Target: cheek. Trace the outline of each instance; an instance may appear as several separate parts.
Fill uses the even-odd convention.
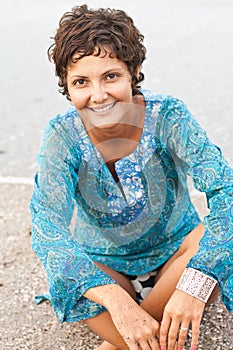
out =
[[[124,94],[125,98],[128,102],[132,102],[133,95],[132,94],[132,90],[131,81],[129,81],[129,83],[127,87],[125,87]]]
[[[77,110],[81,110],[85,108],[87,103],[87,98],[85,94],[79,91],[74,91],[70,93],[70,97],[73,104]]]
[[[131,99],[132,95],[132,93],[131,78],[127,79],[123,82],[117,86],[117,92],[121,98],[121,99],[126,100],[124,99],[128,100]]]

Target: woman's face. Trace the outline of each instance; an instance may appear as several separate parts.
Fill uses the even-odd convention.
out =
[[[85,56],[73,63],[71,63],[67,69],[67,81],[68,91],[72,102],[78,111],[86,127],[101,127],[101,125],[123,122],[122,119],[126,115],[130,105],[132,105],[133,101],[131,82],[132,80],[128,68],[124,62],[116,58],[112,58],[108,55],[101,55],[97,56],[91,55],[89,56]],[[78,53],[72,59],[79,58]]]

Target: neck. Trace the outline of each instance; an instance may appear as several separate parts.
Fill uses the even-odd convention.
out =
[[[111,140],[118,139],[133,139],[131,140],[137,139],[137,135],[142,129],[136,126],[129,124],[116,123],[114,124],[110,124],[100,128],[99,127],[95,127],[88,131],[88,134],[92,141],[95,146],[96,146],[100,143]]]

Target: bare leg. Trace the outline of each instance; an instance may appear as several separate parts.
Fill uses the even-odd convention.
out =
[[[204,226],[205,225],[201,224],[193,230],[190,234],[186,236],[179,249],[163,266],[159,271],[155,279],[155,285],[150,293],[141,304],[141,307],[144,309],[158,321],[161,321],[163,313],[164,308],[174,291],[179,279],[181,276],[186,266],[189,261],[197,252],[199,248],[199,242],[203,235],[204,231]]]
[[[110,314],[106,311],[93,318],[92,318],[82,322],[87,324],[91,329],[103,339],[106,340],[96,349],[101,350],[127,350],[129,349],[123,339],[118,332],[113,323]],[[130,280],[125,276],[113,270],[105,265],[99,263],[95,263],[98,267],[108,274],[119,283],[121,287],[125,289],[131,296],[136,301],[136,294],[133,286]]]
[[[175,289],[177,283],[184,269],[191,258],[198,250],[199,246],[199,242],[204,232],[204,227],[202,223],[190,233],[184,240],[179,249],[163,266],[159,271],[156,277],[155,282],[156,282],[154,287],[150,293],[141,304],[141,307],[145,310],[158,321],[161,321],[164,308]],[[108,312],[105,312],[85,322],[89,327],[106,341],[98,347],[98,350],[129,350],[115,327]],[[101,264],[97,264],[100,268],[120,283],[121,286],[128,291],[131,296],[135,299],[135,293],[131,282],[124,276],[106,266]]]

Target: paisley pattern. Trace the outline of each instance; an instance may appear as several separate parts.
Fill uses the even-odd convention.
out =
[[[31,201],[33,249],[39,257],[47,272],[50,296],[40,296],[38,300],[49,298],[60,321],[71,322],[92,317],[103,311],[104,307],[89,300],[82,295],[89,289],[99,285],[117,283],[96,267],[93,261],[100,262],[128,275],[141,275],[158,268],[178,249],[185,236],[201,222],[190,200],[187,184],[187,175],[191,176],[196,189],[206,193],[210,214],[204,219],[205,233],[200,245],[200,250],[191,260],[188,265],[218,280],[222,298],[229,311],[233,311],[233,278],[232,274],[233,258],[233,171],[221,154],[221,150],[210,141],[198,123],[191,115],[184,103],[172,96],[156,95],[148,91],[142,90],[146,104],[146,112],[144,128],[140,141],[134,152],[116,162],[115,166],[120,184],[116,184],[101,155],[94,146],[88,136],[77,111],[73,108],[63,115],[59,115],[50,121],[43,134],[39,156],[39,170],[35,178],[35,186]],[[75,205],[77,208],[76,226],[72,235],[69,227]]]

